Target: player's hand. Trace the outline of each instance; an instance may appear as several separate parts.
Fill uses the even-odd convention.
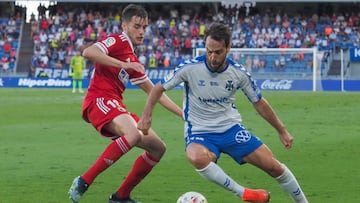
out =
[[[137,62],[126,62],[124,66],[125,71],[126,70],[131,69],[138,72],[145,73],[145,67],[141,64]]]
[[[145,119],[142,117],[139,121],[137,125],[137,128],[145,135],[147,135],[149,130],[151,126],[151,118],[147,119]]]
[[[286,149],[290,149],[292,146],[293,142],[293,138],[287,130],[284,131],[279,134],[281,142],[282,142]]]

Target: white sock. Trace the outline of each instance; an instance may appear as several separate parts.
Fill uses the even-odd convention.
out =
[[[295,202],[300,203],[308,203],[308,201],[306,198],[295,177],[289,169],[284,165],[283,164],[284,169],[285,169],[283,174],[278,177],[275,178],[280,185],[280,187],[290,195]]]
[[[209,162],[211,163],[203,169],[196,169],[196,170],[201,176],[210,181],[215,183],[224,188],[234,193],[238,196],[242,197],[244,192],[244,187],[238,184],[227,175],[218,165],[213,162]]]

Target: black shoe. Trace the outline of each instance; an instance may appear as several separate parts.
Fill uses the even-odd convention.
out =
[[[119,197],[115,194],[117,193],[115,193],[111,195],[109,199],[109,203],[142,203],[137,201],[136,201],[130,198],[126,199],[122,199],[118,198]]]

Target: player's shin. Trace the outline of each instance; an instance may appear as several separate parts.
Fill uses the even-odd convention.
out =
[[[238,184],[227,175],[218,165],[213,162],[209,162],[211,163],[203,169],[196,169],[196,170],[201,176],[210,181],[215,183],[224,188],[234,193],[238,196],[242,197],[244,192],[244,187]]]
[[[124,136],[118,138],[111,143],[106,147],[104,151],[97,160],[91,167],[88,171],[83,174],[82,177],[88,184],[91,184],[98,175],[109,167],[118,160],[121,156],[125,154],[132,148],[128,143]]]
[[[307,199],[306,199],[305,195],[302,190],[295,177],[289,169],[284,165],[283,164],[284,170],[283,174],[278,177],[275,178],[280,185],[281,188],[289,194],[296,203],[308,203]]]
[[[136,159],[130,172],[122,184],[119,188],[117,192],[118,197],[125,199],[130,197],[130,194],[133,189],[137,185],[150,173],[153,168],[159,161],[148,153],[149,152],[145,152],[142,154]]]

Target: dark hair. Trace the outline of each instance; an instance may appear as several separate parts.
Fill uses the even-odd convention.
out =
[[[143,19],[148,18],[148,14],[147,12],[142,6],[133,4],[129,4],[123,9],[121,19],[124,22],[130,22],[132,17],[135,16],[137,16]]]
[[[205,42],[208,36],[217,41],[221,41],[224,40],[225,46],[228,47],[230,46],[231,34],[230,28],[226,25],[222,23],[214,22],[215,23],[211,23],[209,27],[206,29],[205,34]]]

